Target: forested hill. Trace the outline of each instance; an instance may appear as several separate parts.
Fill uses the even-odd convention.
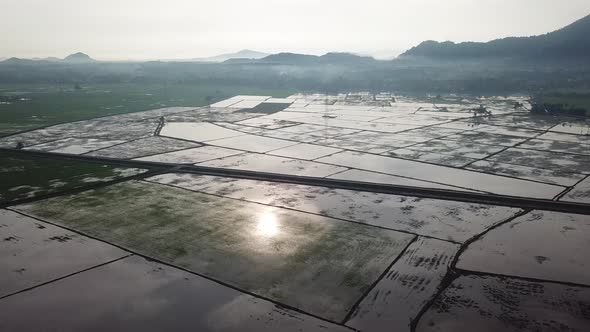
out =
[[[462,42],[464,43],[426,41],[402,54],[401,57],[423,57],[435,59],[456,59],[493,57],[512,58],[547,59],[576,58],[590,58],[590,15],[589,15],[559,30],[542,35],[529,37],[512,37],[494,40],[486,43],[476,42]]]

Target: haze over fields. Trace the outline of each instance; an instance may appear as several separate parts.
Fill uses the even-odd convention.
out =
[[[470,42],[466,43],[436,42],[429,39],[408,50],[396,59],[385,61],[346,52],[330,52],[320,56],[288,52],[269,54],[248,50],[213,57],[141,62],[137,61],[118,62],[98,61],[95,55],[78,52],[61,59],[52,57],[33,60],[13,57],[0,62],[0,83],[9,84],[118,84],[122,83],[145,84],[198,84],[212,86],[246,86],[250,88],[332,92],[361,91],[395,91],[406,93],[532,94],[547,89],[559,89],[582,90],[590,87],[590,23],[590,16],[586,16],[554,31],[545,31],[537,36],[503,38],[484,43]],[[468,24],[459,21],[456,25],[469,29]],[[436,28],[431,31],[436,36]]]

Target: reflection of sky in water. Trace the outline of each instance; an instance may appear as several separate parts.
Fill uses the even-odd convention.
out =
[[[275,214],[271,211],[267,211],[259,217],[258,221],[256,225],[256,234],[265,237],[273,237],[279,233],[279,223]]]

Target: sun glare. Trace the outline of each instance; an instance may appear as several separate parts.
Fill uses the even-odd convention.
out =
[[[260,217],[256,227],[256,234],[266,237],[272,237],[278,234],[279,228],[278,222],[276,216],[271,212],[269,212],[264,214]]]

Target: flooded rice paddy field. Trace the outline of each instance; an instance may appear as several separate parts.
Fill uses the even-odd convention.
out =
[[[590,271],[585,254],[590,248],[590,215],[543,210],[552,204],[590,204],[588,126],[583,120],[531,115],[514,103],[528,104],[525,98],[448,98],[434,102],[383,94],[354,93],[335,95],[295,95],[284,99],[265,96],[236,96],[203,108],[169,108],[62,124],[0,138],[2,153],[0,228],[0,330],[34,330],[57,327],[67,330],[123,328],[129,330],[189,329],[231,331],[448,331],[480,329],[486,331],[586,331],[590,329]],[[358,182],[412,187],[417,190],[398,194],[332,187],[331,181],[349,184]],[[537,201],[537,208],[486,200],[494,194],[505,196],[506,202]],[[464,195],[467,199],[418,195],[420,189]],[[279,180],[287,176],[304,179],[313,184]],[[35,320],[22,320],[22,311],[35,315]],[[217,170],[225,175],[202,174]],[[251,177],[263,173],[265,181]],[[492,114],[480,113],[483,106]]]
[[[478,204],[374,193],[349,190],[241,179],[235,179],[189,174],[166,174],[148,178],[144,181],[158,183],[216,196],[257,203],[275,207],[281,207],[344,220],[441,239],[454,242],[463,242],[482,232],[489,227],[510,217],[521,211],[520,209]]]
[[[389,175],[383,183],[396,184],[411,180],[413,184],[428,188],[435,185],[504,195],[553,199],[568,191],[586,177],[590,171],[587,166],[590,160],[586,122],[573,119],[531,115],[523,108],[515,108],[516,101],[528,105],[523,98],[454,99],[431,102],[399,97],[395,103],[382,97],[372,100],[354,95],[339,96],[299,95],[279,99],[266,96],[236,96],[207,107],[174,107],[57,125],[10,136],[0,139],[0,147],[13,148],[18,144],[27,150],[99,157],[145,160],[168,163],[178,163],[234,169],[319,177],[329,177],[351,170],[370,172],[373,179],[379,174]],[[476,113],[482,104],[492,115]]]
[[[549,283],[511,279],[507,278],[471,275],[458,277],[436,300],[417,325],[416,331],[456,331],[460,330],[497,331],[583,331],[588,330],[588,322],[589,316],[588,307],[589,289]]]
[[[76,229],[93,236],[185,268],[289,305],[335,320],[342,320],[354,303],[382,273],[382,267],[390,263],[391,257],[397,256],[412,239],[413,235],[372,227],[365,227],[352,223],[300,212],[187,191],[155,184],[130,182],[80,194],[47,200],[37,204],[18,207],[20,211]]]

